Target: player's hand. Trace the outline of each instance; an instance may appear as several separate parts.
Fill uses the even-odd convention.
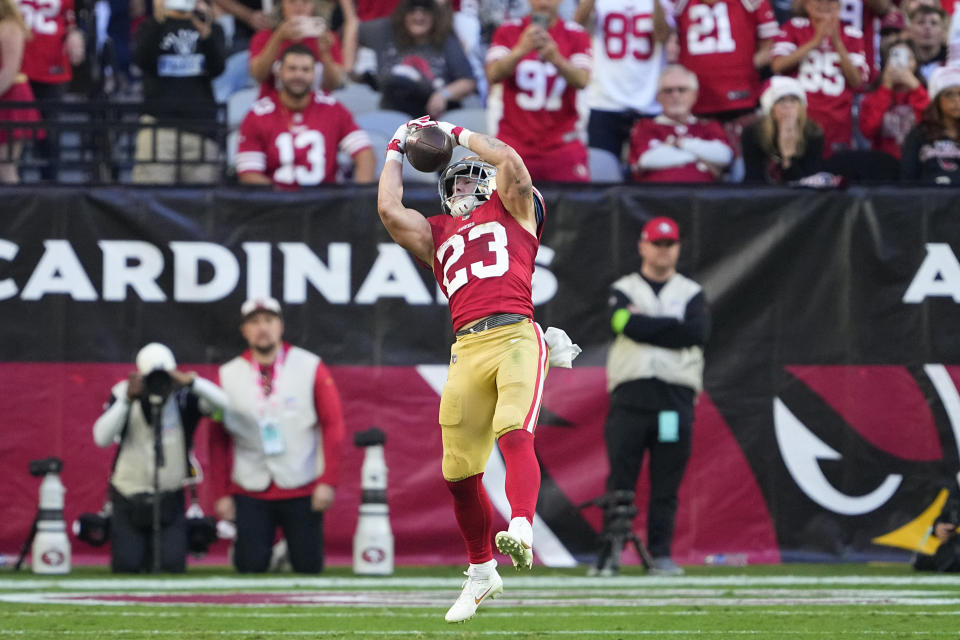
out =
[[[236,510],[234,501],[232,496],[224,496],[215,501],[214,506],[214,512],[220,520],[236,521]]]
[[[402,124],[395,132],[391,140],[387,146],[387,152],[394,151],[404,155],[406,141],[409,131],[407,124]]]
[[[317,485],[311,497],[311,504],[312,510],[321,512],[326,510],[333,504],[335,489],[330,485],[322,483]]]
[[[425,115],[416,119],[408,121],[405,126],[406,126],[409,132],[420,129],[437,126],[437,122],[432,119],[429,115]]]
[[[127,390],[127,398],[131,400],[138,398],[143,394],[145,387],[143,376],[138,372],[134,371],[129,374]]]
[[[934,533],[937,538],[943,542],[947,541],[955,531],[955,525],[941,522],[935,526]]]

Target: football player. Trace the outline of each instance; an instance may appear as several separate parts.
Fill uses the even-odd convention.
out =
[[[237,171],[241,184],[272,184],[279,189],[291,190],[336,181],[338,149],[350,154],[355,162],[354,181],[358,183],[373,182],[376,162],[367,134],[357,126],[350,112],[333,98],[321,92],[313,91],[312,84],[315,73],[315,55],[304,45],[295,43],[282,54],[278,76],[281,86],[279,94],[262,97],[254,103],[241,125],[237,159]]]
[[[500,140],[426,117],[401,125],[389,145],[379,184],[378,210],[381,220],[393,239],[426,265],[431,265],[437,282],[447,296],[456,337],[439,411],[443,450],[442,473],[453,496],[455,516],[468,552],[469,566],[462,593],[444,617],[449,622],[461,622],[473,616],[481,603],[502,593],[503,583],[497,572],[491,541],[493,510],[481,479],[495,440],[498,444],[506,467],[505,491],[512,510],[509,528],[496,534],[496,546],[518,569],[532,567],[532,525],[541,477],[533,441],[548,364],[548,349],[539,326],[533,322],[532,277],[545,214],[544,203],[517,151]],[[444,214],[428,218],[403,205],[402,166],[405,143],[409,130],[436,125],[477,155],[452,164],[442,172],[439,187]]]

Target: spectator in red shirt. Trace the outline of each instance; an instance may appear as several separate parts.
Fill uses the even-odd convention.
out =
[[[337,181],[337,152],[342,151],[353,157],[355,165],[354,181],[360,183],[373,182],[376,162],[367,134],[357,127],[350,112],[332,97],[311,89],[315,59],[310,49],[301,44],[291,46],[282,54],[278,74],[281,88],[278,94],[262,97],[254,104],[241,125],[237,159],[237,170],[240,182],[246,184],[274,185],[278,189],[295,189]]]
[[[315,88],[330,92],[341,86],[344,79],[344,58],[338,37],[329,27],[326,20],[318,15],[317,0],[279,0],[278,26],[272,30],[263,30],[255,34],[251,40],[249,70],[254,80],[261,83],[260,98],[277,92],[275,72],[280,55],[294,43],[305,44],[313,53],[318,63]]]
[[[75,27],[74,0],[59,0],[55,2],[40,0],[19,0],[21,16],[33,35],[26,41],[21,70],[29,79],[33,94],[38,102],[48,101],[53,103],[62,101],[72,76],[72,68],[84,60],[84,35]],[[48,136],[34,142],[33,156],[48,161],[40,172],[42,180],[57,180],[59,157],[58,136]],[[40,112],[44,120],[57,120],[59,113],[56,104],[48,107],[40,106]]]
[[[701,120],[692,115],[692,108],[697,99],[698,85],[697,76],[680,65],[668,65],[660,75],[657,97],[664,112],[655,118],[638,120],[631,134],[629,162],[633,180],[637,182],[714,182],[733,161],[734,152],[721,125],[714,120]]]
[[[534,181],[589,182],[588,155],[578,125],[577,95],[590,81],[592,61],[590,37],[579,24],[561,19],[557,13],[560,0],[531,0],[531,13],[520,20],[507,20],[495,31],[486,59],[486,73],[491,89],[487,107],[496,113],[493,135],[515,149],[523,158]]]
[[[894,44],[885,54],[878,86],[865,96],[861,104],[859,116],[861,132],[870,143],[872,149],[885,152],[899,159],[901,155],[901,145],[912,127],[922,120],[923,111],[929,103],[929,97],[917,72],[917,63],[912,43],[908,39]]]
[[[3,102],[33,102],[33,95],[25,75],[20,71],[24,50],[24,43],[29,33],[13,0],[0,0],[0,120],[15,122],[36,122],[41,118],[35,109],[4,108]],[[22,140],[34,133],[30,128],[1,128],[0,133],[0,183],[9,184],[18,182],[17,164],[22,150]]]
[[[852,107],[854,92],[867,80],[869,69],[865,58],[862,33],[853,27],[840,24],[838,0],[795,0],[794,9],[798,15],[783,25],[774,45],[771,67],[775,74],[797,77],[807,93],[808,115],[823,128],[825,135],[825,157],[836,151],[850,148],[852,137]]]

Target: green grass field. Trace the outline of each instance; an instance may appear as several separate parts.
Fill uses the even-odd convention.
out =
[[[505,584],[504,598],[483,605],[476,617],[458,626],[444,623],[443,614],[459,593],[462,569],[450,567],[401,568],[390,578],[354,577],[348,568],[336,567],[315,578],[280,573],[255,577],[239,576],[226,568],[193,568],[184,576],[113,577],[105,568],[80,567],[66,578],[45,578],[28,573],[0,572],[0,638],[155,639],[159,638],[212,639],[354,638],[519,640],[549,638],[646,639],[659,638],[844,640],[870,638],[960,639],[960,576],[919,575],[903,565],[784,565],[743,567],[692,567],[680,578],[647,577],[639,568],[627,567],[619,578],[586,578],[584,570],[554,570],[538,567],[523,575],[501,566]]]

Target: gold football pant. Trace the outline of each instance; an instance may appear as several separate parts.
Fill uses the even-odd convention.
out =
[[[521,429],[533,432],[538,418],[548,364],[548,350],[541,330],[534,322],[525,321],[459,337],[452,347],[448,378],[442,393],[439,414],[443,446],[442,473],[447,481],[458,481],[484,471],[495,439],[512,430]]]

